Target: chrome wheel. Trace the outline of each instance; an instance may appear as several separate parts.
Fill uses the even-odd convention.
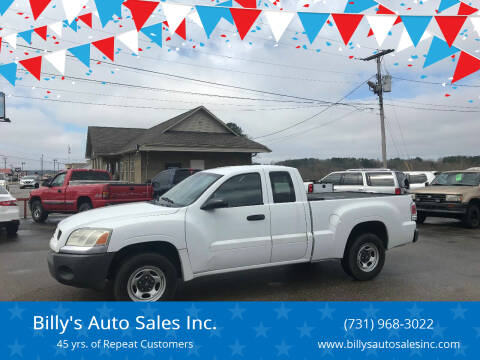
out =
[[[357,254],[357,264],[358,268],[365,272],[370,272],[375,269],[379,261],[379,251],[376,245],[372,243],[364,243],[360,248]]]
[[[133,301],[157,301],[162,297],[166,289],[166,277],[163,271],[154,266],[143,266],[132,273],[127,282],[127,289],[129,297]]]

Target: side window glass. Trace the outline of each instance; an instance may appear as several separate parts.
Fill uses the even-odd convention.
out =
[[[343,176],[342,185],[363,185],[362,177],[361,173],[344,173]]]
[[[393,177],[391,173],[383,172],[385,173],[367,173],[367,182],[369,186],[395,186]]]
[[[324,184],[329,184],[338,185],[340,184],[341,174],[339,173],[334,173],[329,175],[320,182]]]
[[[280,203],[295,202],[296,200],[295,192],[292,180],[290,174],[287,172],[271,172],[269,173],[272,189],[274,203]]]
[[[260,173],[250,173],[248,174],[243,174],[234,176],[221,185],[214,193],[211,198],[216,199],[222,199],[226,201],[229,208],[236,207],[246,206],[263,205],[262,187]]]
[[[63,173],[61,174],[60,174],[56,177],[54,179],[51,184],[52,187],[56,187],[61,186],[63,185],[66,174],[67,173]]]

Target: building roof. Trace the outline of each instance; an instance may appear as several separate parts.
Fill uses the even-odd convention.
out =
[[[123,154],[139,150],[158,151],[188,151],[253,152],[271,152],[266,146],[239,135],[233,131],[224,123],[204,107],[202,106],[188,111],[148,129],[88,126],[86,157],[91,158],[98,156]]]

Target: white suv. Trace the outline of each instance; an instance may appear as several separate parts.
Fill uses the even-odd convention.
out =
[[[439,172],[431,171],[406,171],[405,173],[407,176],[410,185],[410,189],[412,190],[422,188],[424,188],[426,185],[431,183],[438,173]]]
[[[333,172],[323,178],[318,182],[321,184],[333,184],[334,191],[349,191],[360,192],[381,193],[402,194],[406,193],[409,186],[408,180],[406,176],[403,172],[386,169],[348,169],[350,170]]]

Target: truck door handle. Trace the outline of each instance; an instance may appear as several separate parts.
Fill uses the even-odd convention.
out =
[[[63,192],[61,190],[57,190],[58,194],[59,193]]]
[[[134,187],[130,187],[129,190],[132,191],[134,190]]]
[[[247,216],[247,220],[250,221],[256,221],[263,220],[265,219],[265,215],[263,214],[258,214],[254,215],[251,215]]]

